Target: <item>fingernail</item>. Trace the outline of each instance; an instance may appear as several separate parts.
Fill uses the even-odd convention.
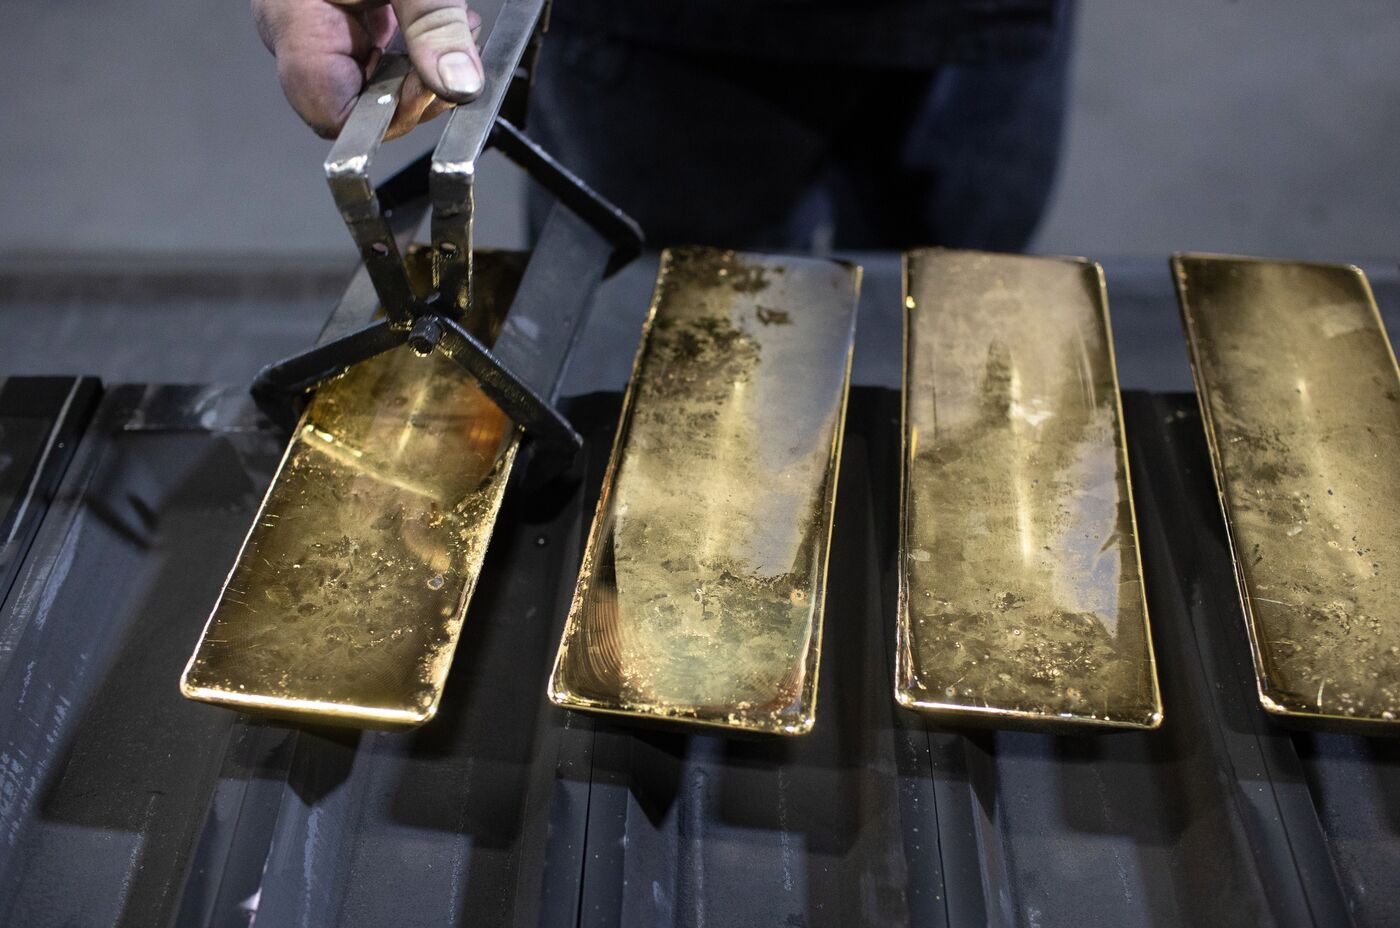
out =
[[[438,61],[438,72],[441,80],[448,91],[457,95],[474,95],[482,89],[483,83],[482,77],[469,55],[463,52],[451,52],[441,56]]]

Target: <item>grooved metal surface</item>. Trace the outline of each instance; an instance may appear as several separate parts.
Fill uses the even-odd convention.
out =
[[[265,724],[178,698],[173,682],[199,628],[186,601],[213,595],[275,461],[280,436],[255,420],[221,411],[229,396],[123,387],[107,392],[0,622],[15,651],[0,694],[15,709],[0,720],[0,922],[27,925],[243,925],[336,925],[1025,925],[1382,925],[1398,913],[1392,874],[1400,849],[1393,804],[1400,788],[1400,758],[1386,741],[1288,733],[1273,727],[1253,705],[1247,647],[1234,605],[1200,426],[1190,397],[1129,394],[1126,408],[1133,453],[1153,462],[1136,476],[1144,558],[1171,723],[1159,731],[1098,738],[1019,733],[956,734],[934,730],[892,702],[895,498],[885,472],[898,461],[897,401],[891,391],[854,391],[833,548],[826,675],[815,733],[799,741],[739,741],[628,728],[555,710],[543,697],[546,671],[603,460],[594,452],[582,496],[543,522],[520,499],[506,505],[438,720],[416,733],[337,733]],[[572,404],[573,419],[591,438],[608,435],[619,399],[612,393]]]
[[[805,739],[769,743],[646,731],[569,714],[548,705],[543,692],[621,398],[615,393],[582,397],[567,408],[591,448],[581,490],[554,516],[509,491],[437,720],[415,733],[353,735],[261,723],[179,698],[175,682],[203,621],[191,602],[212,603],[285,439],[230,390],[109,387],[43,519],[0,616],[0,702],[0,925],[248,926],[382,926],[884,925],[947,926],[1388,925],[1400,920],[1400,753],[1392,740],[1288,732],[1269,723],[1258,706],[1200,419],[1191,396],[1126,393],[1124,407],[1148,597],[1167,721],[1161,730],[1100,738],[940,731],[892,703],[899,404],[893,390],[859,386],[852,390],[838,496],[817,729]],[[856,366],[885,371],[879,331],[869,329]],[[879,293],[898,293],[887,273]]]

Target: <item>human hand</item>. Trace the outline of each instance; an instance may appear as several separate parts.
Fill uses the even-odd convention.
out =
[[[251,0],[254,17],[260,36],[277,61],[279,78],[288,101],[305,122],[320,136],[333,139],[340,131],[364,85],[397,30],[402,31],[413,69],[405,81],[401,98],[386,138],[401,135],[452,107],[475,97],[483,87],[482,67],[476,44],[481,26],[480,16],[467,8],[466,0]]]

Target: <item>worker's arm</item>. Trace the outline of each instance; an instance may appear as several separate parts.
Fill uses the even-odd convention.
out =
[[[338,134],[366,80],[397,28],[402,31],[415,71],[407,81],[388,137],[400,135],[458,102],[466,102],[482,89],[482,68],[476,44],[481,18],[467,7],[466,0],[321,0],[252,0],[254,18],[263,41],[276,58],[281,85],[294,110],[320,135],[330,138]]]

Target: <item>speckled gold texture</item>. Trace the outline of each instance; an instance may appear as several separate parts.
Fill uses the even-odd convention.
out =
[[[1252,646],[1260,700],[1265,709],[1283,721],[1342,730],[1400,732],[1400,436],[1400,375],[1365,275],[1355,267],[1184,254],[1172,259],[1183,317]]]
[[[859,269],[833,261],[758,256],[695,247],[665,252],[646,334],[643,339],[550,686],[551,700],[569,708],[757,733],[802,734],[813,726],[827,562],[860,275]]]
[[[1091,262],[931,249],[906,254],[903,495],[896,698],[903,705],[946,723],[1053,730],[1151,729],[1161,723],[1162,714],[1142,582],[1102,270]]]
[[[436,710],[518,445],[518,431],[468,374],[436,352],[424,359],[403,346],[358,365],[317,391],[298,427],[180,685],[187,697],[251,711],[318,722],[382,728],[411,727],[431,719]],[[492,338],[518,281],[520,262],[514,254],[477,254],[478,297],[472,326],[481,337]],[[410,262],[420,284],[426,283],[426,254],[415,250]]]

